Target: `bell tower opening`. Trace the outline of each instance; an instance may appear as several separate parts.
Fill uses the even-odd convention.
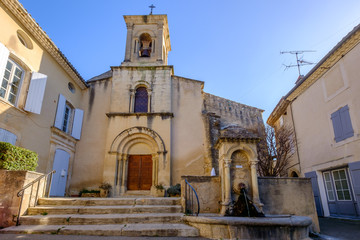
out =
[[[139,56],[142,57],[149,57],[151,56],[152,46],[152,41],[151,37],[148,33],[144,33],[140,35],[140,45]]]

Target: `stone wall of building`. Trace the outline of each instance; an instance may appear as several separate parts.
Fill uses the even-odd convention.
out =
[[[268,215],[272,215],[287,214],[301,216],[307,216],[311,218],[313,222],[312,227],[313,231],[318,232],[320,231],[317,213],[316,211],[312,188],[311,181],[309,178],[286,178],[264,177],[259,177],[258,180],[260,201],[264,204],[263,209],[264,213]]]
[[[216,176],[182,176],[181,181],[181,188],[182,206],[185,211],[185,184],[186,186],[185,179],[186,179],[196,191],[199,198],[200,206],[200,213],[219,213],[220,211],[221,191],[221,182],[220,177]],[[195,193],[194,196],[194,203],[196,208],[195,197]]]
[[[16,171],[0,170],[0,222],[0,228],[15,225],[16,221],[16,217],[19,209],[21,197],[18,197],[17,194],[23,187],[42,175],[42,174],[36,172],[26,171]],[[37,184],[35,184],[33,189],[29,188],[24,192],[24,196],[21,210],[20,215],[25,213],[29,204],[33,205],[35,200],[35,196],[37,191]],[[42,197],[44,192],[43,190],[44,184],[44,180],[41,180],[38,193],[38,197]],[[30,199],[30,194],[33,196]]]

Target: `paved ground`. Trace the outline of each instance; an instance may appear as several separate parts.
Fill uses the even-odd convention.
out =
[[[321,231],[321,238],[313,238],[316,239],[341,240],[359,240],[360,238],[360,220],[349,220],[333,218],[319,218],[320,227]]]
[[[67,235],[49,235],[43,234],[45,235],[31,234],[0,234],[0,239],[3,240],[138,240],[136,239],[143,240],[154,240],[158,239],[165,240],[163,239],[170,240],[206,240],[206,238],[196,238],[174,237],[130,237],[108,236],[89,236]]]

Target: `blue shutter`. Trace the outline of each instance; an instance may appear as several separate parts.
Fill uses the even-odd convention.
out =
[[[357,162],[349,163],[349,168],[352,182],[353,190],[354,188],[355,199],[357,202],[356,206],[357,204],[358,211],[360,214],[360,161]]]
[[[13,145],[15,145],[17,138],[18,137],[14,134],[4,129],[0,128],[0,142],[4,142],[11,143]]]
[[[2,82],[4,75],[6,65],[8,60],[9,55],[9,51],[0,41],[0,83]]]
[[[349,108],[348,105],[347,105],[340,109],[340,117],[342,125],[343,135],[343,139],[345,139],[354,136],[354,132],[352,126],[351,120],[349,112]]]
[[[46,83],[47,79],[47,76],[43,74],[35,72],[34,73],[33,71],[31,80],[27,97],[26,104],[24,110],[38,114],[42,113],[41,112],[41,109],[44,96]]]
[[[333,125],[334,134],[335,138],[335,141],[338,142],[342,140],[343,140],[342,127],[340,115],[340,110],[337,111],[331,114],[331,118]]]
[[[57,110],[55,120],[54,126],[59,129],[62,129],[62,127],[64,120],[64,115],[66,100],[64,96],[60,94],[59,95]]]
[[[82,127],[83,117],[83,110],[79,109],[75,109],[74,114],[73,126],[71,135],[76,139],[80,139]]]
[[[323,216],[323,211],[321,202],[321,198],[319,188],[318,186],[317,175],[315,171],[310,172],[306,173],[305,172],[305,177],[311,179],[311,181],[314,197],[317,213],[318,216]]]

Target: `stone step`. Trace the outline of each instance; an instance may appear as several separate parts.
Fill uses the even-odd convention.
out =
[[[44,216],[40,215],[35,215],[21,216],[20,221],[21,225],[94,225],[117,224],[140,223],[180,223],[182,220],[183,213],[145,213],[141,214],[95,214],[86,215],[88,214],[80,215],[76,214],[60,215],[48,215]]]
[[[139,205],[131,206],[127,205],[113,206],[74,206],[58,205],[60,206],[54,205],[40,205],[28,208],[28,215],[42,215],[75,214],[121,214],[144,213],[181,213],[181,205]]]
[[[157,198],[150,197],[134,198],[135,197],[130,198],[124,197],[126,198],[41,198],[37,201],[39,205],[61,205],[94,206],[117,205],[181,205],[180,198],[167,197]]]
[[[49,234],[72,235],[87,235],[110,236],[121,236],[138,237],[142,236],[157,237],[199,237],[199,230],[184,224],[174,224],[133,224],[99,225],[23,225],[11,227],[0,230],[0,233],[24,234]]]

